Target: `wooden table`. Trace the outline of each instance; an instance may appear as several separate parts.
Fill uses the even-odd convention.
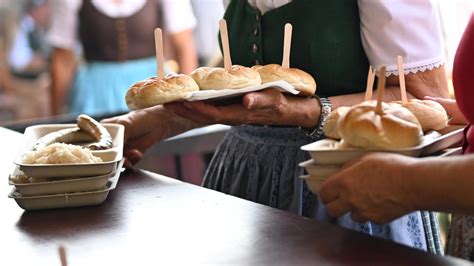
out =
[[[310,219],[250,202],[141,170],[129,171],[123,174],[117,187],[101,206],[25,212],[6,196],[10,188],[6,184],[6,164],[3,160],[1,173],[5,176],[4,183],[0,187],[0,208],[2,212],[0,220],[0,243],[2,248],[0,265],[60,265],[57,248],[60,243],[66,247],[69,265],[166,265],[170,264],[193,265],[202,263],[225,264],[276,264],[283,265],[312,264],[433,265],[467,264],[467,262],[449,257],[440,257]],[[3,137],[0,145],[15,147]],[[1,153],[5,155],[8,150],[2,149]],[[4,135],[4,131],[0,130],[0,136]]]

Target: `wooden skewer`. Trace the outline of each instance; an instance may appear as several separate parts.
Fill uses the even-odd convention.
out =
[[[404,73],[404,67],[403,58],[400,56],[397,57],[397,62],[399,77],[399,81],[400,85],[401,93],[402,104],[404,105],[408,103],[407,95],[406,90],[405,78]]]
[[[368,74],[366,91],[365,96],[365,101],[368,101],[372,99],[373,90],[373,86],[375,77],[375,71],[372,66],[369,66],[369,70]]]
[[[382,65],[379,70],[378,82],[377,91],[377,103],[375,111],[378,114],[382,114],[382,104],[384,96],[385,84],[386,79],[385,75],[386,71],[386,66],[384,65]]]
[[[164,61],[163,46],[163,42],[162,31],[159,27],[154,30],[155,44],[156,55],[157,65],[157,75],[158,79],[162,79],[164,76]]]
[[[61,262],[61,266],[67,266],[66,252],[64,246],[60,245],[58,250],[59,252]]]
[[[232,63],[231,61],[229,44],[226,20],[222,19],[219,22],[219,26],[221,38],[222,47],[223,47],[224,67],[227,71],[230,71],[232,67]]]
[[[285,25],[284,32],[284,47],[283,52],[282,67],[286,69],[288,69],[290,66],[290,54],[291,48],[292,30],[292,26],[290,23],[286,23]]]

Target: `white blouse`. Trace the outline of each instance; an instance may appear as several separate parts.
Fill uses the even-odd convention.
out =
[[[444,57],[439,6],[437,0],[358,0],[362,43],[370,64],[377,68],[384,63],[387,67],[386,75],[398,75],[396,57],[400,54],[404,60],[405,73],[429,70],[444,64]],[[270,10],[292,2],[292,0],[248,0],[249,4],[259,9],[262,14]]]
[[[68,49],[73,49],[78,42],[78,25],[79,21],[78,14],[82,6],[83,0],[55,0],[52,4],[52,9],[51,26],[47,36],[53,46]],[[164,21],[164,28],[170,33],[176,33],[188,29],[194,28],[196,24],[196,19],[194,16],[190,0],[162,0],[162,4]],[[91,0],[94,7],[105,15],[113,18],[126,17],[130,16],[138,12],[146,4],[146,0]]]

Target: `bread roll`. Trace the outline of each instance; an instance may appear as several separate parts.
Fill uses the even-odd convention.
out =
[[[327,119],[323,130],[325,135],[326,136],[330,138],[337,139],[341,139],[341,138],[338,127],[338,123],[341,118],[346,115],[346,114],[349,110],[352,107],[345,106],[341,106],[330,113]],[[359,106],[363,105],[368,106],[373,106],[375,107],[377,102],[374,100],[368,100],[354,106]],[[382,103],[382,107],[385,109],[390,107],[387,103]]]
[[[351,146],[368,149],[394,149],[411,147],[419,145],[421,142],[423,134],[419,123],[415,116],[407,109],[403,107],[388,107],[383,109],[382,114],[375,113],[376,106],[360,105],[351,108],[344,117],[339,120],[339,132],[343,140]]]
[[[408,103],[403,106],[412,112],[419,121],[424,132],[431,130],[439,130],[446,127],[448,122],[448,116],[446,111],[442,105],[435,101],[429,100],[425,100],[413,99],[408,101]]]
[[[175,101],[182,99],[188,95],[191,92],[200,90],[195,81],[189,76],[182,74],[171,74],[159,80],[157,77],[152,77],[136,83],[131,86],[127,92],[125,99],[129,109],[140,109]]]
[[[234,89],[238,89],[252,86],[256,86],[261,85],[261,80],[260,76],[257,71],[253,70],[253,69],[237,65],[233,65],[230,71],[227,71],[223,68],[219,68],[201,67],[193,71],[190,75],[196,82],[201,90],[205,90]]]
[[[339,133],[338,124],[339,119],[345,115],[349,110],[351,107],[346,106],[342,106],[332,111],[329,115],[324,126],[323,133],[324,131],[325,136],[330,138],[337,139],[341,139],[341,137]]]
[[[309,74],[299,69],[295,68],[284,68],[277,64],[270,64],[262,66],[257,65],[252,68],[258,71],[261,77],[263,84],[274,81],[283,80],[294,86],[298,90],[300,91],[300,95],[307,96],[314,95],[316,90],[316,83],[313,77]]]

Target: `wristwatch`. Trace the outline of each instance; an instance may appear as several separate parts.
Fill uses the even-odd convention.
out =
[[[314,139],[319,139],[324,135],[324,131],[323,130],[327,119],[332,110],[332,104],[329,98],[320,97],[316,95],[315,95],[311,97],[314,98],[318,100],[320,104],[321,108],[321,110],[319,120],[315,127],[311,129],[301,128],[300,126],[300,129],[304,131],[306,135]]]

